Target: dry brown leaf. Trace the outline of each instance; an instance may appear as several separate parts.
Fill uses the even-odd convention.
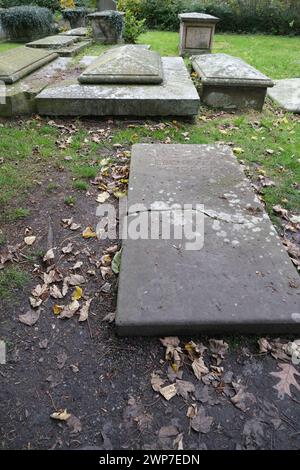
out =
[[[79,314],[79,320],[77,321],[81,322],[86,321],[88,318],[90,306],[93,299],[90,299],[86,301],[81,308]]]
[[[191,420],[191,425],[192,429],[199,433],[201,433],[205,434],[209,432],[210,432],[212,423],[213,423],[213,417],[209,416],[207,416],[205,410],[203,406],[199,406],[198,412]]]
[[[116,317],[116,312],[111,312],[109,313],[104,317],[102,321],[110,323],[114,322]]]
[[[72,252],[73,248],[73,244],[70,242],[69,241],[68,245],[67,245],[62,248],[62,252],[65,254],[68,254]]]
[[[50,296],[56,299],[60,299],[64,297],[63,296],[60,290],[57,285],[53,284],[55,285],[50,286]]]
[[[166,386],[162,388],[161,387],[159,391],[163,397],[168,401],[172,398],[177,394],[177,390],[175,384],[171,384],[171,385]]]
[[[256,402],[255,396],[251,393],[246,391],[246,387],[243,385],[236,383],[232,384],[236,391],[237,392],[235,396],[231,398],[231,402],[239,409],[244,412],[246,412],[252,404]]]
[[[202,375],[208,374],[209,370],[206,366],[202,357],[200,357],[196,359],[195,358],[192,364],[192,368],[195,375],[198,379],[199,380],[201,380]]]
[[[48,250],[43,258],[44,263],[45,262],[52,261],[55,257],[53,248],[52,248]]]
[[[77,312],[80,307],[79,301],[75,300],[68,305],[64,307],[60,314],[59,318],[63,319],[66,318],[72,318],[75,313]]]
[[[53,419],[63,421],[67,421],[71,416],[71,414],[67,412],[67,411],[65,408],[64,410],[60,410],[51,414],[50,417]]]
[[[72,274],[67,277],[63,280],[71,286],[79,286],[85,283],[86,282],[84,277],[82,275],[78,274]]]
[[[184,399],[188,399],[188,394],[190,393],[194,393],[195,391],[195,386],[190,382],[182,380],[176,380],[176,386],[177,394],[183,397]]]
[[[296,380],[295,376],[300,376],[300,374],[295,368],[292,364],[286,363],[280,363],[277,365],[281,368],[281,372],[271,372],[270,375],[279,378],[279,382],[272,387],[277,390],[279,399],[283,399],[287,395],[291,397],[291,388],[292,384],[299,392],[300,390],[300,385]]]
[[[30,246],[34,245],[33,244],[36,240],[36,236],[28,236],[24,238],[24,241],[26,245]]]
[[[26,314],[19,315],[19,321],[24,324],[29,326],[33,326],[38,320],[41,312],[39,308],[38,310],[30,310],[26,312]]]
[[[33,297],[29,297],[29,301],[32,308],[37,308],[42,304],[43,300],[40,298]]]
[[[266,353],[271,350],[271,346],[270,344],[266,338],[260,338],[258,341],[259,349],[260,353]]]
[[[165,382],[157,373],[153,372],[151,375],[151,385],[154,391],[159,392],[161,388]]]

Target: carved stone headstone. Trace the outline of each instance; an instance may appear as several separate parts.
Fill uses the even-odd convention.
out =
[[[110,49],[99,57],[83,72],[79,78],[80,83],[94,83],[92,84],[105,83],[134,84],[159,84],[163,82],[162,62],[159,53],[137,46],[127,45]]]
[[[117,2],[114,0],[97,0],[97,9],[98,11],[113,10],[117,10]]]
[[[122,42],[122,37],[124,25],[124,12],[120,12],[109,10],[100,11],[89,14],[87,17],[91,22],[93,33],[94,40],[100,43],[107,44],[117,44]]]
[[[219,19],[211,15],[199,13],[185,13],[179,14],[180,24],[180,55],[182,56],[196,54],[203,54],[211,52],[212,48],[215,26]]]

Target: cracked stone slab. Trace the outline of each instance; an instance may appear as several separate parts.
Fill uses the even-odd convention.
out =
[[[137,222],[136,216],[148,217],[166,213],[171,204],[190,204],[195,214],[197,210],[203,215],[204,231],[204,242],[201,250],[186,250],[188,240],[184,236],[181,241],[173,236],[169,239],[124,239],[119,286],[116,324],[119,335],[150,335],[210,333],[300,333],[299,315],[300,299],[299,278],[269,218],[229,147],[218,145],[163,145],[140,144],[133,145],[128,197],[129,224]],[[175,227],[176,221],[176,212],[172,222]]]
[[[54,36],[50,36],[31,42],[26,44],[27,47],[35,48],[50,49],[59,49],[63,47],[71,46],[72,45],[76,42],[80,40],[80,37],[73,36],[55,35]]]
[[[179,116],[193,117],[197,115],[200,102],[197,91],[189,75],[182,58],[172,57],[164,57],[162,61],[164,78],[162,85],[114,84],[92,85],[79,84],[78,80],[64,81],[48,87],[39,94],[36,99],[39,113],[45,115],[86,116]]]
[[[268,95],[276,102],[282,107],[288,111],[293,113],[300,114],[300,78],[293,78],[291,79],[284,79],[275,81],[275,85],[273,89],[268,90]]]
[[[8,84],[11,84],[15,82],[46,64],[54,60],[58,56],[52,51],[39,50],[23,47],[18,47],[1,54],[0,55],[0,80]]]
[[[103,53],[85,70],[79,78],[79,83],[88,83],[97,84],[108,83],[131,84],[161,84],[163,80],[162,60],[160,54],[143,47],[132,45],[126,45],[124,46],[114,47]]]

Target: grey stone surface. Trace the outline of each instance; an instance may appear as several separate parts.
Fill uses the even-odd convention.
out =
[[[186,239],[154,240],[124,240],[119,285],[116,325],[119,335],[155,335],[208,333],[300,333],[299,315],[300,289],[291,287],[299,278],[270,220],[229,147],[218,145],[155,145],[139,144],[133,146],[128,201],[129,221],[134,220],[132,204],[145,204],[145,214],[155,213],[166,204],[181,204],[204,205],[200,211],[204,216],[204,245],[200,251],[186,251]]]
[[[210,15],[197,13],[185,13],[178,15],[180,19],[180,43],[179,48],[181,56],[196,54],[205,54],[210,53],[212,49],[215,29],[215,25],[219,20],[218,18]]]
[[[159,53],[149,50],[145,48],[133,45],[125,45],[118,47],[112,48],[99,56],[82,74],[79,78],[80,83],[91,83],[95,84],[108,83],[117,83],[124,84],[128,83],[149,84],[158,84],[162,83],[163,79],[162,62]]]
[[[202,88],[201,93],[202,101],[209,106],[228,109],[251,108],[261,110],[263,106],[266,94],[267,88],[274,85],[272,80],[239,58],[224,54],[210,54],[212,55],[193,56],[191,59],[193,68],[201,81]]]
[[[67,36],[76,36],[83,37],[87,36],[88,32],[88,28],[84,27],[79,27],[81,28],[77,28],[73,29],[60,33],[60,35]]]
[[[91,25],[92,27],[94,40],[100,43],[107,44],[117,44],[122,42],[122,38],[123,30],[117,31],[111,21],[112,14],[116,15],[117,14],[121,17],[123,22],[125,13],[121,12],[114,12],[110,10],[104,10],[106,11],[96,12],[89,14],[87,18],[91,21]]]
[[[70,37],[62,35],[56,35],[52,36],[49,36],[26,44],[26,46],[33,48],[54,49],[60,49],[60,48],[73,45],[76,42],[80,40],[80,38],[75,36],[70,36]]]
[[[39,114],[47,115],[84,116],[181,116],[192,117],[198,113],[200,101],[197,91],[192,83],[182,58],[166,57],[162,59],[164,75],[164,82],[160,85],[117,85],[112,84],[102,85],[87,85],[79,84],[77,80],[61,82],[47,88],[36,97]]]
[[[117,10],[117,2],[114,0],[97,0],[97,9],[98,11],[111,10]]]
[[[55,49],[55,52],[61,57],[71,57],[75,56],[81,52],[86,48],[92,44],[92,40],[82,40],[80,41],[65,47],[63,47],[59,49]]]
[[[268,95],[281,106],[285,109],[290,112],[300,114],[300,78],[293,78],[291,79],[287,79],[279,80],[275,81],[275,85],[274,88],[268,90]]]
[[[59,79],[61,80],[63,75],[67,72],[70,61],[70,59],[64,58],[57,58],[50,63],[42,67],[28,76],[15,83],[6,86],[6,94],[4,102],[0,101],[0,116],[5,117],[12,117],[18,115],[27,115],[36,113],[36,109],[35,96],[43,90],[48,85]]]
[[[16,82],[16,81],[55,59],[58,55],[51,51],[39,50],[23,47],[18,47],[0,54],[0,80],[8,84]]]

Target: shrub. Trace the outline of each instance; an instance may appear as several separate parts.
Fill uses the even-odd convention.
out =
[[[0,0],[0,7],[7,8],[17,6],[33,6],[31,5],[47,8],[53,11],[58,10],[60,7],[60,0]]]
[[[141,18],[141,0],[118,0],[118,11],[125,11],[125,25],[123,33],[123,37],[126,43],[136,43],[139,35],[143,33],[145,29],[145,19]]]
[[[12,40],[24,42],[51,34],[53,26],[52,25],[53,20],[52,15],[49,9],[32,6],[21,6],[19,7],[12,7],[2,12],[1,17],[2,24],[5,31]]]
[[[141,0],[141,8],[143,17],[146,19],[146,24],[148,28],[152,29],[173,30],[177,30],[179,26],[178,14],[185,10],[184,0]]]

